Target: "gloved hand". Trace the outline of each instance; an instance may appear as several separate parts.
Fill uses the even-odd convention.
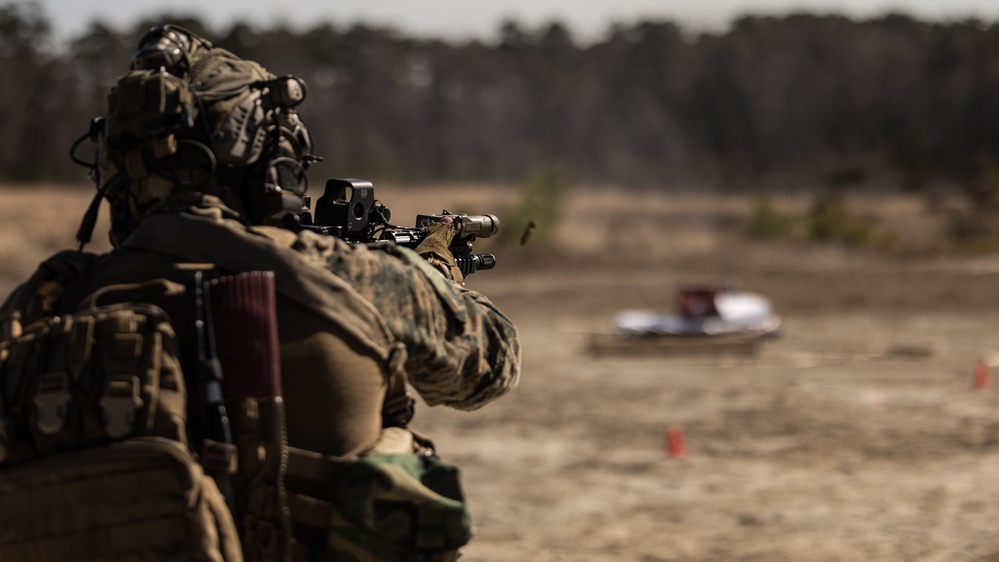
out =
[[[463,275],[457,266],[449,247],[456,232],[455,228],[448,218],[446,221],[436,222],[428,226],[429,233],[414,250],[426,259],[448,279],[460,284],[463,280]]]

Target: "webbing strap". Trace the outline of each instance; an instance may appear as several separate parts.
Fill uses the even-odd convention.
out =
[[[320,498],[339,475],[346,464],[345,460],[289,446],[286,479],[288,489],[287,504],[297,543],[293,549],[293,561],[298,562],[324,560],[327,540],[327,532],[332,510],[329,502]]]
[[[292,520],[296,524],[305,525],[320,529],[324,529],[329,525],[330,511],[330,503],[326,501],[299,494],[288,494],[288,504]]]
[[[288,464],[286,474],[289,479],[303,480],[309,482],[325,484],[333,481],[343,469],[343,463],[334,457],[323,455],[319,453],[293,447],[288,447]]]

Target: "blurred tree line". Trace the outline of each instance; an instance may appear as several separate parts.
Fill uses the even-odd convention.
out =
[[[291,73],[306,79],[310,96],[302,110],[324,159],[319,174],[399,181],[458,180],[521,181],[533,169],[554,165],[569,170],[574,181],[664,187],[698,184],[738,189],[769,183],[815,186],[863,185],[888,179],[914,189],[940,180],[965,185],[991,181],[999,154],[999,25],[977,21],[928,22],[897,14],[860,21],[841,16],[800,14],[781,17],[743,17],[722,32],[691,34],[669,20],[612,26],[601,40],[582,44],[559,22],[531,29],[512,21],[502,24],[495,39],[459,43],[406,36],[393,29],[320,23],[309,29],[262,28],[239,22],[219,31],[190,16],[170,15],[120,30],[95,22],[82,34],[56,46],[50,23],[36,3],[0,3],[0,127],[5,148],[0,154],[0,181],[81,179],[84,173],[67,158],[70,143],[86,131],[90,117],[102,114],[105,92],[124,69],[139,37],[154,23],[171,22],[188,28],[243,57],[255,59],[279,74]]]

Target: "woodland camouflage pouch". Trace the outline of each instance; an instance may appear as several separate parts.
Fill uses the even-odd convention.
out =
[[[327,489],[328,503],[322,511],[324,520],[315,522],[325,527],[327,559],[350,562],[449,562],[457,559],[458,549],[469,541],[473,534],[471,519],[461,488],[459,470],[442,460],[409,431],[401,428],[387,428],[374,448],[354,458],[326,457],[327,461],[336,465],[336,475]],[[291,517],[296,518],[296,510],[293,504]],[[296,464],[296,455],[292,454],[292,465]],[[297,471],[290,465],[289,475]]]

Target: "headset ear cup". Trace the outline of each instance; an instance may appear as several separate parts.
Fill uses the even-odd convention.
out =
[[[290,157],[281,157],[271,161],[269,168],[269,173],[273,174],[277,185],[282,192],[294,194],[296,196],[303,196],[307,190],[307,178],[304,167],[298,160]]]

